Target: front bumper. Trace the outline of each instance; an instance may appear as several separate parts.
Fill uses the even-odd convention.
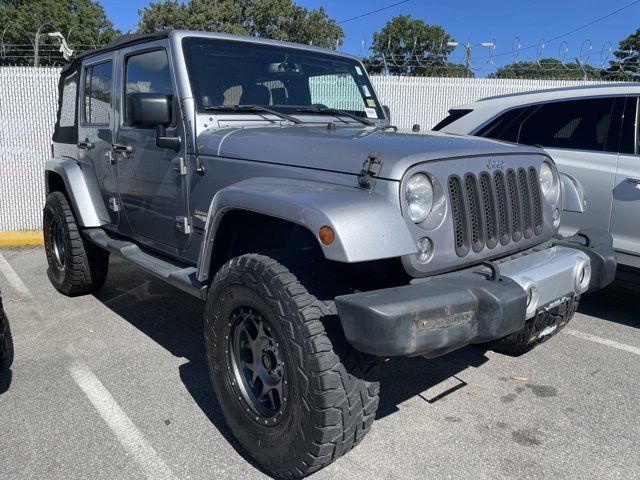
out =
[[[611,236],[605,232],[582,230],[573,237],[558,239],[502,260],[467,270],[441,275],[404,286],[336,297],[336,304],[343,329],[350,344],[362,352],[382,356],[415,355],[438,356],[468,344],[489,342],[520,330],[528,319],[541,309],[550,308],[579,294],[600,289],[612,282],[615,276],[616,262]],[[583,273],[590,273],[589,281],[580,282]]]

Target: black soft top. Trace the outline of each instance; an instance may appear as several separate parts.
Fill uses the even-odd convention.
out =
[[[64,67],[61,73],[63,74],[71,69],[75,69],[77,64],[86,58],[106,52],[118,49],[122,47],[157,39],[167,38],[171,30],[165,30],[163,31],[146,34],[126,34],[117,38],[108,44],[99,48],[91,50],[86,50],[78,54],[75,59]]]

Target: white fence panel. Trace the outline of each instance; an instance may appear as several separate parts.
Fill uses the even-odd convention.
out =
[[[41,229],[41,214],[44,201],[44,164],[50,153],[50,142],[56,114],[58,68],[0,67],[0,231],[34,229]],[[392,123],[403,129],[418,123],[425,129],[429,129],[445,116],[450,108],[488,96],[547,88],[581,85],[589,82],[540,80],[503,80],[479,78],[434,78],[375,76],[371,78],[382,102],[390,107],[392,112]]]
[[[42,210],[44,203],[44,178],[43,173],[44,163],[51,153],[51,141],[57,106],[57,82],[59,74],[59,68],[3,67],[0,71],[0,231],[32,229],[40,229]]]

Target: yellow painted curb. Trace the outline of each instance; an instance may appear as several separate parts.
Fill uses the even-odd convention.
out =
[[[43,232],[40,230],[24,230],[22,231],[0,231],[0,246],[16,246],[39,245],[44,245]]]

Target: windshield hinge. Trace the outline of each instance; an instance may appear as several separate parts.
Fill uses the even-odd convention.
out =
[[[358,177],[358,182],[360,187],[370,189],[374,186],[375,182],[375,178],[381,170],[383,163],[379,158],[379,154],[376,152],[371,152],[366,160],[363,165],[363,169]]]

